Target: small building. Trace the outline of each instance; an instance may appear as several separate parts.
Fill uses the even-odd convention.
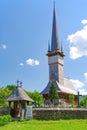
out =
[[[30,102],[34,102],[25,92],[22,88],[23,87],[18,86],[17,87],[13,92],[12,94],[7,97],[6,101],[10,102],[9,103],[10,111],[10,115],[11,113],[12,117],[16,118],[21,119],[25,118],[26,112],[26,105],[30,104],[28,103]]]
[[[67,78],[64,77],[64,56],[65,56],[62,45],[59,40],[58,33],[57,23],[56,18],[55,6],[54,4],[53,17],[52,33],[51,42],[52,43],[48,45],[48,53],[45,55],[48,57],[49,73],[49,81],[47,85],[41,93],[45,99],[46,101],[48,98],[49,91],[52,83],[53,82],[59,95],[59,99],[65,103],[68,103],[69,101],[69,96],[70,94],[74,94],[75,96],[75,102],[79,101],[78,100],[77,93],[74,88],[71,81]]]

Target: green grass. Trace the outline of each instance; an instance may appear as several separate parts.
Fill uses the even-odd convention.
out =
[[[86,119],[82,120],[83,119],[77,120],[77,119],[75,120],[60,120],[50,121],[52,120],[48,121],[41,121],[37,120],[25,121],[19,121],[11,122],[8,124],[0,127],[0,130],[87,130],[87,121]]]

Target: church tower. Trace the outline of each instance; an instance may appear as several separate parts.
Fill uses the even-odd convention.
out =
[[[56,18],[55,6],[54,4],[53,14],[53,18],[52,33],[51,40],[51,44],[52,45],[48,44],[48,53],[46,54],[48,57],[49,73],[49,81],[45,88],[44,89],[41,93],[45,99],[46,102],[45,103],[49,104],[48,100],[49,98],[49,92],[53,82],[56,88],[56,92],[57,91],[59,95],[59,99],[63,99],[61,101],[68,103],[69,103],[69,95],[72,94],[76,95],[77,94],[73,86],[71,81],[67,78],[64,77],[64,72],[63,68],[64,64],[64,57],[65,55],[63,51],[62,46],[59,40],[58,33],[57,23]]]
[[[52,80],[54,80],[58,82],[59,84],[64,85],[64,73],[63,69],[64,61],[64,53],[62,49],[62,45],[61,47],[60,42],[58,36],[58,31],[56,19],[55,5],[54,4],[53,16],[53,20],[52,31],[51,44],[51,48],[49,43],[48,48],[48,53],[46,54],[48,57],[49,72],[49,81]]]

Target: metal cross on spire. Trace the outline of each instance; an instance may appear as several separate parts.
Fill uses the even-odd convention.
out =
[[[22,82],[18,80],[16,81],[17,85],[18,88],[18,86],[22,87]]]
[[[22,87],[22,82],[20,80],[20,87]]]
[[[17,84],[17,88],[19,86],[19,82],[21,81],[17,80],[16,82]]]

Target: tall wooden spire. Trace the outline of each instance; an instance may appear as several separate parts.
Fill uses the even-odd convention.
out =
[[[60,44],[58,36],[58,31],[56,19],[56,15],[55,8],[55,3],[54,5],[53,16],[53,20],[52,31],[51,44],[51,51],[53,52],[57,50],[60,50]]]

